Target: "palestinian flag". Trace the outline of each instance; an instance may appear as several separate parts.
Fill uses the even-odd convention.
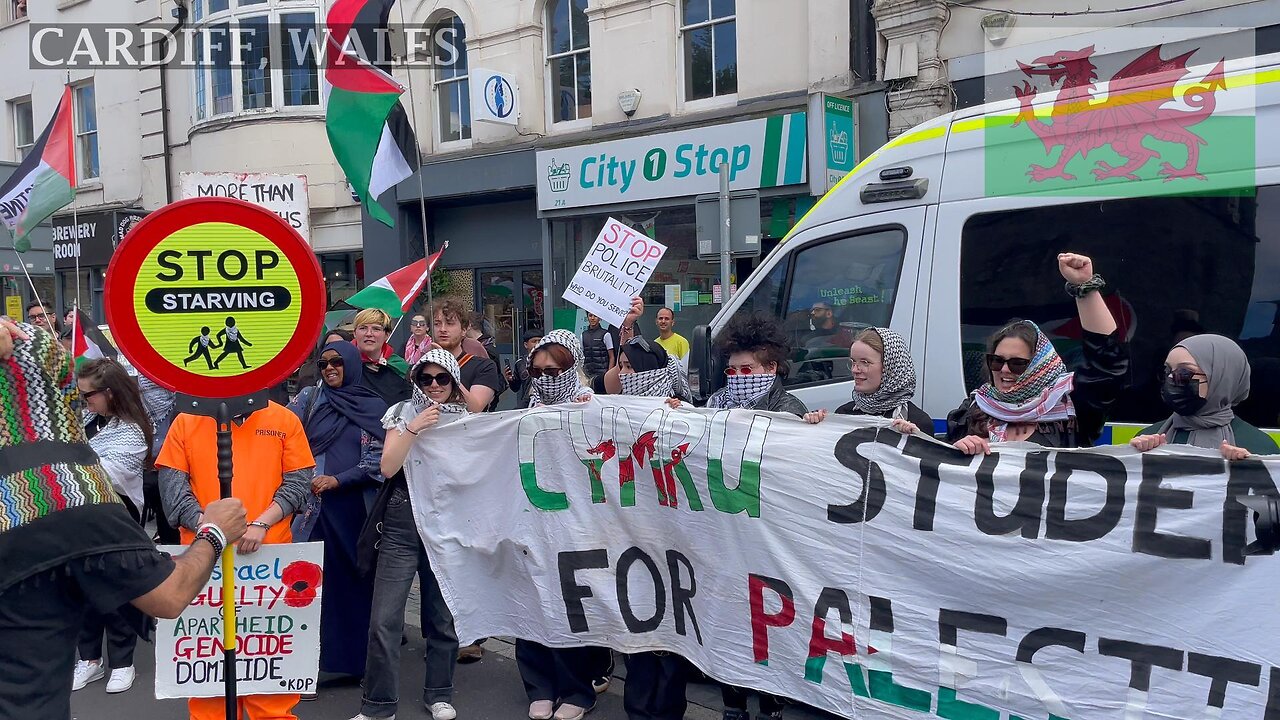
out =
[[[0,189],[0,219],[13,235],[15,250],[24,252],[30,249],[29,233],[38,225],[58,210],[71,203],[75,195],[75,160],[73,138],[72,92],[69,86],[64,89],[64,93],[55,113],[31,151]]]
[[[327,16],[325,91],[326,127],[332,150],[349,181],[371,216],[389,226],[394,226],[394,218],[376,201],[384,192],[413,175],[420,164],[417,141],[399,98],[404,89],[395,79],[360,55],[360,51],[375,52],[374,57],[389,57],[387,53],[368,43],[384,41],[392,0],[337,0]]]
[[[116,350],[97,327],[93,324],[83,312],[77,309],[73,317],[72,340],[72,350],[75,367],[78,368],[88,361],[108,357],[116,358]]]
[[[446,246],[437,253],[395,271],[371,284],[345,301],[348,304],[361,309],[376,308],[385,311],[394,319],[399,318],[408,311],[417,295],[426,284],[430,274],[438,264]]]

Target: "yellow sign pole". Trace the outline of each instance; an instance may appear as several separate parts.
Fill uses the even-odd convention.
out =
[[[224,629],[224,682],[227,720],[238,720],[238,711],[236,660],[237,645],[235,591],[235,553],[233,545],[224,549],[222,557],[222,601]],[[218,403],[216,415],[216,431],[217,465],[221,498],[232,497],[233,464],[231,428],[231,412],[226,401]]]

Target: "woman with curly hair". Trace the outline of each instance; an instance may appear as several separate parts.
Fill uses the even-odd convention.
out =
[[[737,408],[791,413],[803,417],[808,410],[803,402],[783,389],[783,380],[788,368],[786,358],[789,347],[785,333],[777,321],[767,315],[754,314],[733,318],[717,339],[717,348],[727,360],[727,386],[709,396],[706,407],[732,409]],[[723,720],[750,720],[747,706],[750,690],[722,684],[722,697],[724,704]],[[760,692],[760,717],[777,719],[782,717],[785,699]]]
[[[729,409],[737,408],[785,412],[803,417],[808,410],[803,402],[783,389],[783,379],[788,371],[787,358],[789,347],[785,333],[777,321],[763,313],[736,317],[728,323],[717,339],[717,349],[727,360],[727,386],[708,397],[706,407]]]

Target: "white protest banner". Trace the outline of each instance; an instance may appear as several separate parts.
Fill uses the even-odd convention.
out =
[[[303,175],[215,172],[181,172],[180,177],[181,199],[208,197],[229,197],[253,203],[269,209],[290,224],[307,242],[311,243],[307,176]]]
[[[303,543],[282,545],[263,545],[256,553],[236,556],[237,691],[241,695],[308,693],[315,691],[319,657],[321,598],[323,591],[323,543]],[[207,585],[177,620],[159,619],[155,634],[156,698],[222,697],[224,662],[221,565],[217,564]],[[185,547],[160,547],[165,553],[180,554]]]
[[[631,298],[638,296],[666,251],[666,246],[610,217],[564,292],[563,299],[600,317],[611,326],[620,326],[630,307]]]
[[[660,400],[597,397],[586,403],[476,416],[424,432],[407,465],[418,526],[464,642],[485,636],[518,636],[553,646],[606,645],[625,652],[661,649],[680,653],[719,681],[766,690],[851,718],[962,718],[968,720],[1132,720],[1140,718],[1280,719],[1280,623],[1272,609],[1280,590],[1280,558],[1242,555],[1251,531],[1249,514],[1234,496],[1275,494],[1280,458],[1226,463],[1216,452],[1173,447],[1142,455],[1126,447],[1060,451],[1027,444],[997,445],[990,456],[968,456],[931,438],[899,435],[882,420],[833,415],[817,426],[778,413],[667,408]],[[458,453],[463,446],[489,448],[485,453]]]

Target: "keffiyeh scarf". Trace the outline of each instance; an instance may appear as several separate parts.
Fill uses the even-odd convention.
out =
[[[743,408],[752,409],[772,388],[777,379],[777,375],[769,374],[752,374],[728,376],[726,389],[715,394],[708,400],[707,407],[727,409]]]
[[[533,388],[530,395],[530,407],[559,404],[594,394],[591,390],[581,385],[578,369],[583,363],[583,350],[579,338],[571,332],[561,329],[550,331],[531,351],[527,358],[528,367],[532,367],[534,354],[548,345],[556,344],[568,348],[574,359],[574,365],[566,369],[555,378],[546,377],[530,378]]]
[[[1034,323],[1023,321],[1035,329],[1037,337],[1036,346],[1031,363],[1008,392],[997,390],[992,382],[986,383],[974,392],[974,401],[983,412],[999,422],[990,424],[989,437],[991,441],[1000,442],[1006,439],[1009,424],[1026,424],[1065,420],[1076,416],[1070,397],[1073,386],[1073,374],[1067,371],[1065,365],[1047,337]]]
[[[884,350],[882,360],[882,378],[880,386],[875,392],[863,395],[855,390],[853,394],[853,400],[856,407],[865,414],[880,416],[902,409],[914,394],[916,385],[916,375],[914,365],[907,344],[899,334],[886,328],[874,328],[875,332],[880,335]]]
[[[453,378],[456,385],[461,388],[461,368],[452,353],[439,347],[435,347],[426,352],[410,373],[410,378],[416,378],[422,366],[429,363],[437,365],[445,369]],[[428,407],[432,402],[416,382],[413,382],[411,403],[416,412],[420,412]]]

